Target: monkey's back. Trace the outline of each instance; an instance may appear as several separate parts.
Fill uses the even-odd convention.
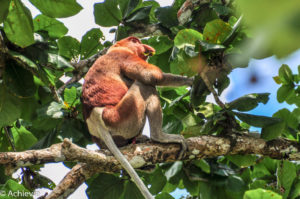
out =
[[[121,75],[120,57],[124,57],[122,55],[114,54],[109,53],[97,59],[86,75],[82,90],[83,115],[86,120],[90,116],[91,110],[95,107],[111,107],[116,105],[122,98],[126,94],[128,87],[124,79]]]

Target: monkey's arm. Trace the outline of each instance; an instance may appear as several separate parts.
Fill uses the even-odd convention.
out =
[[[140,59],[134,59],[133,57],[130,61],[124,64],[121,69],[124,74],[131,79],[140,81],[141,82],[148,85],[169,86],[182,86],[186,85],[188,86],[193,84],[194,79],[184,76],[167,73],[163,73],[160,68],[154,65],[150,64],[145,61]]]
[[[178,75],[173,74],[169,73],[163,73],[163,78],[159,81],[158,81],[156,85],[161,86],[176,86],[174,87],[181,86],[191,86],[193,84],[194,78]]]

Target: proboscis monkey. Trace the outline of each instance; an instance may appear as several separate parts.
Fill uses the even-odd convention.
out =
[[[155,50],[151,47],[141,43],[139,39],[135,37],[129,37],[117,42],[109,48],[107,54],[97,59],[86,75],[82,92],[83,112],[89,131],[93,138],[100,147],[107,147],[128,173],[142,193],[145,198],[149,199],[153,199],[153,197],[135,171],[124,156],[122,155],[117,146],[121,146],[125,145],[142,133],[146,117],[148,118],[150,126],[150,138],[154,141],[162,143],[179,143],[182,147],[182,151],[186,151],[187,147],[183,137],[180,135],[167,134],[162,132],[162,112],[159,97],[155,87],[156,85],[163,86],[175,86],[192,85],[194,79],[177,75],[164,73],[156,66],[146,62],[147,57],[154,54]]]

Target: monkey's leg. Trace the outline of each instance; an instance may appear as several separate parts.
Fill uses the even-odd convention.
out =
[[[187,149],[187,143],[186,145],[185,140],[182,135],[168,134],[162,132],[162,112],[159,97],[157,92],[155,88],[150,86],[145,86],[146,88],[145,89],[149,91],[150,89],[152,94],[147,97],[146,102],[147,107],[146,108],[146,114],[148,118],[150,126],[150,136],[152,140],[162,143],[177,143],[181,144],[182,148],[182,149],[179,155],[179,159],[181,159],[184,153]]]

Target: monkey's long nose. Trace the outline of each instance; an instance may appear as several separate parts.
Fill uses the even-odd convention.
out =
[[[147,45],[144,45],[144,49],[145,49],[144,55],[148,57],[148,56],[152,56],[155,55],[155,49]]]

